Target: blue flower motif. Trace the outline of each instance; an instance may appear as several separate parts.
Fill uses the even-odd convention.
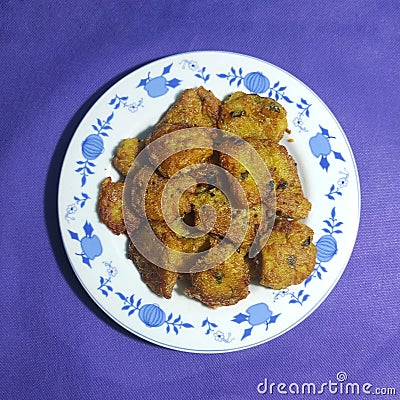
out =
[[[283,100],[289,103],[293,103],[293,101],[286,95],[285,91],[288,87],[284,85],[281,85],[279,81],[275,82],[275,84],[271,86],[270,81],[262,72],[256,71],[251,72],[243,76],[243,71],[242,67],[237,70],[233,66],[228,73],[221,73],[216,75],[220,78],[228,80],[230,87],[234,82],[238,88],[242,84],[252,93],[258,94],[262,94],[268,92],[266,96],[275,98],[276,101]]]
[[[246,311],[248,315],[248,319],[247,320],[250,325],[254,326],[266,323],[270,318],[272,316],[272,312],[269,308],[267,304],[263,303],[260,303],[253,305],[246,310]]]
[[[293,123],[300,131],[307,132],[308,130],[304,122],[304,117],[310,117],[310,108],[313,104],[308,103],[306,99],[302,98],[301,97],[300,102],[296,103],[296,107],[300,110],[297,116],[293,119]]]
[[[111,277],[108,277],[107,279],[101,276],[100,277],[100,284],[98,288],[96,289],[99,290],[104,296],[108,297],[109,292],[112,292],[113,290],[112,286],[108,284],[111,282]]]
[[[235,67],[231,67],[230,71],[226,74],[226,73],[217,74],[218,77],[223,79],[227,79],[229,82],[230,87],[232,84],[236,82],[236,86],[239,87],[244,79],[243,75],[243,71],[240,67],[237,73]]]
[[[316,244],[317,250],[317,260],[321,262],[326,262],[330,261],[337,252],[337,242],[335,238],[331,235],[324,235],[318,240]]]
[[[121,97],[116,94],[113,99],[112,98],[108,104],[113,107],[114,110],[118,110],[120,107],[125,108],[129,111],[133,113],[137,112],[140,108],[141,107],[143,107],[143,98],[141,98],[137,101],[132,102],[128,102],[129,97],[127,96],[121,96]]]
[[[78,209],[75,203],[68,205],[67,208],[67,214],[71,214],[76,213],[76,212]]]
[[[164,67],[163,71],[161,75],[154,78],[150,78],[150,71],[148,74],[147,78],[141,80],[137,87],[144,87],[144,89],[150,97],[154,98],[162,96],[168,92],[169,88],[174,88],[180,85],[182,81],[179,79],[175,78],[168,80],[163,76],[171,72],[170,71],[173,64],[172,63],[165,67]]]
[[[156,304],[148,304],[142,305],[142,299],[135,301],[135,297],[133,294],[129,297],[117,291],[116,295],[124,302],[122,309],[128,311],[128,316],[133,315],[137,310],[140,321],[150,328],[157,328],[166,325],[166,332],[167,334],[173,331],[177,335],[181,328],[193,328],[194,326],[189,323],[184,323],[182,320],[181,315],[175,318],[171,312],[167,318],[165,312]]]
[[[70,220],[75,220],[75,217],[72,215],[74,214],[78,211],[78,207],[79,205],[82,209],[85,205],[87,200],[90,199],[89,195],[86,195],[88,194],[82,192],[81,194],[82,198],[78,197],[79,196],[74,196],[74,203],[69,204],[67,207],[66,211],[65,218],[69,224]]]
[[[229,343],[234,339],[231,337],[231,333],[228,333],[227,337],[222,331],[219,330],[213,333],[213,335],[215,340],[220,342]]]
[[[104,262],[105,264],[108,268],[107,267],[107,272],[109,276],[110,277],[114,277],[116,276],[118,272],[116,268],[115,267],[111,265],[111,262],[109,263]]]
[[[326,197],[331,200],[335,200],[335,195],[340,196],[342,196],[342,192],[338,189],[342,188],[339,185],[337,189],[333,183],[330,188],[330,189],[329,193],[325,194]]]
[[[300,131],[307,132],[308,130],[304,123],[304,121],[301,115],[300,115],[302,113],[298,113],[300,114],[293,119],[293,123]]]
[[[229,332],[225,337],[225,334],[220,330],[216,330],[214,329],[218,327],[218,325],[214,323],[209,321],[207,316],[207,318],[202,322],[202,327],[207,327],[207,332],[206,330],[205,334],[208,335],[213,332],[214,339],[217,341],[221,342],[230,343],[230,342],[235,339],[231,337],[231,333]]]
[[[333,235],[341,234],[344,232],[340,229],[337,228],[344,224],[336,219],[336,209],[334,206],[331,211],[331,217],[327,220],[322,221],[328,226],[321,229],[327,234],[320,237],[316,244],[317,250],[317,256],[316,254],[317,261],[316,265],[312,273],[305,281],[305,287],[315,276],[322,280],[322,272],[327,272],[327,268],[321,264],[328,262],[337,254],[338,248],[337,241]]]
[[[207,317],[202,323],[202,327],[207,327],[207,330],[205,334],[208,335],[212,332],[215,330],[213,329],[218,327],[218,325],[217,324],[209,321]]]
[[[308,117],[310,116],[310,112],[309,110],[312,105],[313,104],[308,103],[306,99],[302,98],[300,99],[300,103],[296,103],[296,107],[300,109],[301,110],[299,116],[300,119],[304,114],[307,118]]]
[[[257,94],[261,94],[266,92],[270,87],[270,81],[262,72],[256,71],[248,73],[243,77],[243,70],[241,67],[237,70],[233,66],[228,73],[221,73],[216,75],[220,78],[229,80],[230,87],[234,82],[238,88],[243,82],[245,87],[249,92]]]
[[[349,176],[349,172],[345,168],[344,171],[340,171],[339,173],[340,175],[338,180],[337,181],[337,188],[334,183],[331,185],[329,193],[325,194],[326,197],[331,200],[335,200],[335,195],[340,196],[342,196],[342,191],[338,189],[342,189],[346,187],[347,187],[348,183]]]
[[[204,67],[198,71],[195,75],[195,77],[199,78],[203,80],[204,84],[209,80],[210,76],[210,74],[206,74],[205,71],[206,71],[206,67]]]
[[[185,60],[180,61],[179,64],[182,64],[182,69],[188,68],[189,69],[193,71],[197,71],[199,70],[199,66],[197,61],[193,60],[183,59]]]
[[[341,174],[344,174],[338,179],[337,184],[340,189],[341,188],[347,187],[348,183],[349,173],[345,170],[347,172],[341,172]]]
[[[99,157],[99,155],[103,153],[104,149],[104,142],[102,138],[97,134],[91,134],[83,141],[82,146],[82,153],[84,157],[88,160],[93,160]]]
[[[246,311],[246,314],[240,313],[234,316],[235,317],[231,320],[239,324],[246,322],[252,326],[246,329],[245,330],[241,339],[242,340],[251,335],[253,327],[260,325],[265,325],[267,331],[270,323],[275,323],[280,314],[273,315],[272,311],[271,311],[266,303],[259,303],[249,307]]]
[[[268,93],[268,97],[274,97],[276,101],[283,100],[287,102],[288,103],[293,103],[293,99],[292,101],[285,93],[287,86],[283,85],[283,87],[278,80],[270,89]]]
[[[164,311],[156,304],[146,304],[139,309],[139,318],[146,326],[151,327],[158,327],[164,324],[166,320],[166,316]]]
[[[191,60],[185,59],[181,61],[178,63],[182,65],[182,69],[186,69],[187,68],[190,70],[195,72],[195,77],[198,78],[202,80],[205,85],[210,78],[210,74],[206,73],[206,67],[204,67],[200,68],[198,62],[194,60]]]
[[[247,74],[244,78],[244,86],[251,92],[256,94],[260,94],[264,93],[268,90],[270,86],[270,82],[268,78],[264,76],[261,72],[252,72]]]
[[[87,220],[83,227],[85,234],[86,235],[79,239],[79,235],[75,232],[68,230],[70,235],[71,239],[79,241],[81,247],[82,253],[74,253],[82,257],[82,262],[87,265],[91,268],[90,261],[101,255],[103,250],[101,242],[97,235],[93,235],[94,230],[92,226]]]
[[[74,203],[72,203],[67,206],[65,215],[65,219],[69,224],[70,220],[75,220],[75,217],[72,215],[76,213],[78,209],[76,204]]]
[[[99,290],[104,296],[108,297],[108,293],[113,292],[113,289],[111,285],[110,285],[112,278],[116,276],[118,272],[116,268],[113,266],[111,261],[109,262],[103,262],[103,263],[107,268],[108,277],[106,278],[100,276],[100,284],[97,290]]]
[[[291,291],[287,288],[281,290],[274,295],[274,302],[281,298],[285,297],[290,296],[289,304],[297,304],[302,306],[305,301],[310,297],[310,295],[305,293],[303,288],[296,294],[294,291]]]
[[[93,161],[101,155],[104,151],[104,142],[103,137],[108,137],[108,133],[105,131],[112,130],[110,123],[114,116],[114,113],[112,113],[103,121],[97,117],[97,125],[92,124],[93,132],[95,132],[87,136],[82,143],[81,147],[81,151],[85,161],[77,161],[78,167],[74,172],[79,172],[82,177],[81,180],[81,186],[83,187],[86,183],[88,175],[94,174],[92,168],[96,166]]]
[[[340,161],[345,161],[343,157],[340,152],[336,152],[331,149],[330,139],[334,139],[335,137],[329,135],[328,130],[320,126],[321,131],[314,136],[310,138],[309,143],[310,148],[313,155],[317,158],[321,157],[320,161],[320,165],[324,170],[328,171],[330,164],[327,157],[332,153],[333,153],[335,159],[342,160]]]

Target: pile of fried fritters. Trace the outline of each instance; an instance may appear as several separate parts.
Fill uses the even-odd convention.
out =
[[[200,208],[205,205],[212,205],[217,213],[214,227],[207,234],[196,238],[180,236],[166,225],[161,209],[161,196],[166,183],[177,171],[192,164],[213,163],[222,167],[235,177],[245,191],[249,208],[249,220],[245,237],[239,248],[225,261],[205,271],[183,274],[153,264],[143,257],[130,240],[128,253],[141,275],[142,279],[154,293],[170,299],[178,278],[184,282],[186,294],[210,307],[233,305],[248,296],[250,280],[254,280],[269,288],[280,289],[299,283],[309,276],[315,266],[316,248],[313,242],[313,230],[299,220],[306,218],[312,206],[304,196],[295,161],[280,142],[288,128],[285,108],[273,99],[236,91],[222,102],[211,92],[202,87],[184,91],[145,140],[130,138],[122,140],[113,159],[114,166],[121,173],[121,180],[113,183],[109,176],[101,182],[98,204],[99,218],[116,235],[127,234],[123,213],[122,199],[124,180],[135,158],[144,147],[158,138],[178,130],[194,127],[208,127],[230,132],[246,140],[258,153],[270,172],[276,197],[276,214],[274,226],[265,246],[257,257],[250,259],[248,253],[259,226],[261,210],[260,197],[257,186],[250,173],[235,159],[227,155],[205,148],[183,151],[170,157],[160,164],[150,179],[145,195],[146,217],[157,237],[168,247],[183,252],[194,253],[209,249],[222,241],[229,227],[231,214],[229,201],[223,192],[214,185],[197,185],[184,192],[179,203],[179,213],[182,218],[198,224]],[[135,228],[139,234],[141,229],[139,217]]]

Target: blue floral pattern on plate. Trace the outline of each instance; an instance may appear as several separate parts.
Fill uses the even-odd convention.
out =
[[[233,317],[232,321],[240,324],[246,322],[251,326],[244,330],[241,340],[242,340],[251,335],[253,327],[260,325],[264,325],[266,330],[268,330],[270,324],[275,323],[280,314],[273,314],[266,303],[258,303],[251,306],[247,309],[245,314],[241,313],[238,314]]]
[[[152,328],[157,328],[166,325],[166,333],[168,334],[172,331],[177,335],[181,328],[194,328],[192,324],[182,321],[181,314],[174,318],[173,313],[170,313],[167,318],[165,311],[157,304],[146,304],[142,305],[142,297],[135,301],[135,295],[127,296],[117,291],[116,295],[122,300],[124,305],[122,306],[121,310],[128,311],[128,316],[132,316],[137,310],[140,321],[146,326]]]
[[[231,332],[225,333],[218,329],[217,331],[218,326],[217,324],[209,321],[207,316],[207,318],[202,322],[201,327],[207,328],[205,334],[210,336],[211,332],[214,339],[220,342],[230,343],[230,342],[235,339],[231,336]]]
[[[80,195],[76,195],[73,197],[74,201],[72,203],[68,204],[66,209],[65,216],[65,220],[68,222],[75,220],[74,214],[80,209],[78,208],[83,208],[86,204],[87,200],[91,199],[90,198],[90,197],[87,193],[81,192],[81,194]]]
[[[180,54],[156,61],[131,73],[111,87],[96,103],[83,119],[72,140],[66,155],[60,178],[59,201],[59,221],[65,247],[73,268],[85,289],[102,309],[127,330],[153,343],[183,351],[213,353],[245,349],[268,341],[292,328],[313,312],[332,289],[347,264],[357,234],[360,205],[360,192],[356,165],[347,139],[340,126],[327,108],[311,90],[290,74],[267,62],[239,54],[219,52],[194,52]],[[314,271],[303,283],[278,291],[251,285],[249,296],[235,305],[219,309],[210,309],[176,291],[171,300],[159,298],[144,285],[131,261],[126,258],[126,239],[112,235],[99,221],[96,208],[99,183],[107,176],[119,179],[111,165],[113,152],[121,139],[141,134],[154,125],[182,90],[201,85],[211,90],[221,99],[237,90],[271,97],[282,103],[286,109],[292,140],[287,142],[288,151],[295,156],[306,194],[314,206],[306,223],[314,229],[317,249],[317,260]]]
[[[68,232],[72,240],[75,240],[79,242],[81,249],[81,253],[74,253],[82,258],[82,262],[91,268],[92,267],[90,261],[101,255],[103,250],[101,242],[98,236],[93,233],[94,229],[91,223],[90,224],[87,220],[83,226],[83,230],[85,235],[80,238],[78,233],[68,230]]]
[[[131,101],[129,100],[129,96],[121,96],[121,97],[116,94],[109,102],[108,104],[113,107],[114,111],[120,109],[120,107],[128,110],[129,112],[134,113],[138,111],[142,106],[143,108],[143,98],[138,99],[140,100],[135,101]]]
[[[330,164],[328,160],[328,156],[333,153],[334,158],[342,161],[346,161],[345,160],[340,152],[334,151],[331,147],[330,139],[335,139],[335,137],[330,135],[328,130],[320,126],[321,131],[314,136],[310,138],[309,143],[310,148],[313,155],[318,158],[320,157],[320,165],[324,170],[328,171]]]
[[[112,130],[111,121],[114,117],[114,113],[112,113],[104,120],[99,119],[101,118],[97,118],[97,124],[93,124],[92,127],[94,133],[89,134],[83,141],[81,145],[81,151],[84,161],[80,160],[76,161],[78,168],[74,171],[80,173],[81,177],[81,186],[84,187],[87,181],[87,176],[95,173],[95,172],[91,169],[97,165],[92,161],[96,159],[104,152],[104,142],[103,137],[109,137],[107,131]]]
[[[336,182],[336,185],[335,183],[331,185],[329,192],[325,194],[326,197],[331,200],[336,200],[335,196],[342,196],[343,194],[343,190],[348,184],[349,174],[348,172],[345,168],[344,171],[339,171],[339,176]]]
[[[210,74],[206,72],[207,67],[199,67],[197,61],[184,59],[178,64],[182,65],[182,69],[188,68],[189,70],[194,71],[194,76],[197,78],[201,79],[203,84],[206,84],[207,82],[210,78]]]
[[[96,289],[98,290],[107,298],[109,294],[113,292],[113,288],[111,285],[111,280],[118,274],[118,270],[112,265],[112,261],[108,262],[103,261],[105,262],[102,263],[107,267],[107,272],[108,276],[106,277],[100,276],[99,281],[100,279],[100,284],[98,288]]]
[[[175,88],[181,84],[181,80],[176,78],[168,80],[165,77],[165,75],[169,74],[173,64],[171,63],[163,68],[162,74],[153,78],[150,77],[151,73],[149,71],[146,78],[143,79],[142,78],[137,87],[143,87],[144,89],[151,98],[159,97],[164,95],[168,92],[169,88]]]

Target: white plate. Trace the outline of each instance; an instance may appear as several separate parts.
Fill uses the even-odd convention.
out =
[[[360,210],[360,193],[358,175],[352,151],[341,127],[327,107],[307,86],[285,71],[264,61],[247,56],[233,53],[207,51],[174,55],[151,63],[127,75],[106,92],[87,113],[74,134],[66,154],[60,178],[58,206],[60,227],[65,247],[72,266],[82,285],[98,305],[112,318],[129,331],[151,342],[173,349],[192,352],[213,353],[241,350],[266,342],[293,328],[316,309],[335,286],[349,260],[357,234]],[[290,133],[281,141],[296,159],[306,195],[313,204],[312,211],[305,222],[315,230],[314,240],[318,249],[318,259],[313,273],[305,282],[279,291],[252,284],[250,296],[235,305],[214,310],[188,298],[177,288],[169,300],[158,297],[145,286],[133,264],[126,256],[127,238],[114,236],[99,220],[96,210],[99,183],[107,176],[118,177],[111,163],[112,156],[121,139],[146,134],[184,89],[202,85],[221,99],[237,90],[275,98],[287,108]]]

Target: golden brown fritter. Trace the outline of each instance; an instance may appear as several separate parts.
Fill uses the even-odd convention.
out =
[[[199,300],[206,305],[213,308],[221,306],[226,306],[235,304],[239,301],[247,297],[249,293],[250,274],[248,264],[244,258],[244,252],[239,252],[235,251],[227,260],[212,268],[205,271],[195,273],[190,275],[190,285],[186,290],[186,294],[191,297]]]
[[[150,156],[155,165],[158,165],[158,170],[164,177],[169,178],[184,168],[196,164],[202,164],[209,163],[213,154],[212,145],[212,139],[206,140],[203,138],[200,139],[195,136],[190,136],[190,145],[192,146],[196,144],[196,139],[198,139],[199,148],[189,149],[181,151],[176,151],[177,145],[176,140],[171,138],[162,148],[159,152],[157,149],[157,154],[164,155],[167,148],[172,155],[160,164],[155,159]],[[184,142],[178,138],[177,140],[181,143]]]
[[[113,233],[117,235],[135,232],[140,225],[140,219],[136,213],[132,210],[125,209],[125,214],[123,210],[123,195],[124,181],[112,182],[111,178],[107,177],[101,182],[97,206],[100,219]]]
[[[240,91],[232,94],[222,103],[218,124],[218,128],[235,134],[244,138],[251,137],[263,139],[267,138],[277,142],[281,140],[287,128],[286,111],[282,106],[271,98],[267,98],[254,94],[246,94]]]
[[[173,132],[184,129],[189,128],[187,125],[183,124],[178,124],[167,123],[162,120],[155,126],[155,128],[147,138],[145,141],[146,142],[146,146],[151,143],[155,141],[155,140],[164,136],[172,132]]]
[[[166,223],[158,221],[150,221],[151,228],[155,234],[168,248],[186,253],[197,253],[208,249],[216,244],[216,240],[212,236],[208,235],[204,235],[199,237],[186,237],[179,233],[174,232]]]
[[[279,220],[276,223],[267,243],[263,249],[261,255],[261,264],[262,266],[260,284],[275,289],[280,289],[300,283],[310,275],[314,268],[316,260],[316,246],[312,243],[313,235],[313,230],[299,221]]]
[[[298,219],[306,218],[311,208],[311,203],[304,196],[297,170],[297,165],[293,158],[289,154],[284,146],[267,139],[261,140],[262,139],[247,138],[246,141],[252,145],[258,153],[268,168],[272,179],[274,181],[276,194],[276,211],[278,216],[287,218]],[[220,165],[227,170],[238,180],[245,191],[250,205],[255,205],[259,203],[259,196],[257,187],[255,182],[244,166],[236,160],[225,154],[220,154]]]
[[[201,86],[196,89],[187,89],[182,93],[178,99],[167,112],[162,119],[163,123],[178,125],[183,125],[187,127],[215,127],[219,116],[221,101],[217,99],[213,93]]]
[[[158,124],[155,129],[147,139],[146,142],[148,144],[159,138],[172,132],[186,128],[201,127],[216,127],[219,114],[220,102],[211,92],[201,87],[195,89],[188,89],[184,91]],[[212,140],[198,142],[200,148],[191,150],[185,150],[173,155],[159,165],[159,160],[155,157],[150,156],[154,164],[159,167],[159,171],[166,177],[170,177],[176,172],[189,165],[202,163],[206,162],[213,154],[212,147]],[[163,144],[163,148],[158,149],[157,154],[165,154],[165,148],[172,151],[176,150],[176,143],[172,140]],[[199,138],[192,134],[189,140],[192,147]],[[209,148],[201,148],[205,146]]]
[[[210,224],[213,216],[215,213],[215,222],[210,231],[210,232],[218,235],[224,237],[229,229],[231,218],[232,209],[227,198],[222,191],[215,187],[213,187],[206,190],[201,190],[193,199],[194,223],[200,230],[205,231],[205,226]],[[208,204],[209,208],[205,208]]]
[[[119,145],[116,151],[116,154],[113,159],[113,164],[118,171],[123,175],[126,176],[128,173],[133,161],[144,147],[146,142],[143,140],[139,140],[136,138],[129,138],[123,140]]]
[[[132,207],[125,207],[125,220],[124,222],[123,201],[123,197],[124,181],[112,182],[110,177],[106,178],[101,182],[98,200],[98,210],[101,221],[116,235],[126,233],[126,224],[129,224],[129,232],[131,233],[137,229],[141,218],[146,218],[156,221],[164,221],[163,211],[161,205],[161,199],[167,180],[156,173],[153,173],[148,183],[145,198],[146,216],[141,216],[136,202],[132,201]],[[191,213],[193,193],[189,190],[184,192],[180,198],[179,205],[179,216],[183,217],[185,213]],[[164,211],[166,216],[171,215],[171,208],[167,206]],[[140,173],[135,176],[140,181]],[[179,191],[179,186],[175,189]],[[135,196],[133,194],[133,201]]]
[[[232,242],[240,247],[246,253],[250,248],[255,238],[261,222],[261,217],[263,211],[260,203],[247,208],[235,208],[232,216],[232,209],[228,199],[222,191],[215,187],[205,190],[203,190],[194,197],[193,208],[195,225],[201,230],[205,231],[204,227],[210,224],[212,220],[212,215],[214,212],[216,217],[214,225],[210,228],[210,232],[224,238],[227,234],[232,223],[231,233],[227,236]],[[265,209],[264,222],[262,232],[269,231],[268,226],[272,226],[275,216],[274,212],[270,217],[267,209]],[[245,236],[242,240],[239,234],[243,226],[246,226]],[[211,207],[201,210],[201,208],[207,205]],[[238,228],[234,228],[235,224]],[[270,218],[273,218],[271,222]]]
[[[126,232],[123,215],[122,207],[123,181],[112,182],[111,178],[107,177],[101,182],[98,203],[98,212],[101,220],[114,234],[119,235]]]
[[[114,234],[126,233],[126,224],[133,240],[129,245],[129,258],[133,260],[143,280],[154,293],[170,299],[177,279],[182,276],[187,282],[186,294],[210,307],[233,305],[248,296],[251,276],[265,286],[278,290],[299,283],[308,277],[315,265],[316,247],[312,242],[313,230],[296,220],[306,218],[312,206],[304,196],[295,161],[279,142],[287,129],[286,110],[272,99],[236,91],[223,104],[210,92],[201,87],[185,90],[161,119],[147,139],[140,141],[136,138],[124,139],[117,148],[113,163],[117,170],[126,177],[134,160],[144,147],[151,163],[158,168],[154,172],[149,163],[127,178],[130,186],[126,188],[123,181],[113,182],[107,177],[100,185],[98,208],[100,218]],[[276,194],[277,219],[265,246],[255,259],[248,259],[248,253],[259,229],[266,235],[276,217],[270,204],[261,206],[261,198],[251,174],[251,166],[257,165],[257,157],[239,147],[247,142],[254,148],[270,173],[271,179],[264,177],[264,192]],[[167,183],[177,172],[194,164],[216,164],[227,170],[232,176],[219,175],[212,169],[192,170],[172,186],[173,179]],[[199,130],[186,134],[184,128],[220,128],[244,138],[229,142],[219,129],[214,129],[212,137],[203,138]],[[224,148],[231,151],[233,144],[243,165],[223,152]],[[188,237],[188,231],[196,228],[204,236]],[[242,241],[237,233],[239,225],[245,228],[245,235]],[[144,205],[145,211],[141,209],[138,196],[145,192]],[[222,145],[219,151],[212,151],[213,141]],[[162,162],[162,157],[171,151],[178,152]],[[196,184],[199,178],[207,177],[207,183]],[[162,195],[167,202],[163,213],[161,203]],[[234,185],[233,180],[241,185],[245,195]],[[232,192],[230,205],[225,193]],[[185,227],[181,221],[187,221],[192,228]],[[214,225],[210,224],[214,214],[216,218]],[[263,196],[265,202],[272,198]],[[210,264],[212,268],[201,271]],[[147,222],[152,229],[145,229]],[[131,207],[122,208],[123,203]],[[160,145],[159,137],[164,139]],[[173,225],[168,226],[166,220]]]
[[[211,236],[207,235],[196,238],[190,238],[180,237],[169,229],[163,234],[161,240],[169,249],[177,251],[173,253],[166,253],[163,257],[161,262],[164,267],[175,270],[180,273],[186,273],[190,268],[195,267],[196,263],[200,256],[198,253],[208,249],[216,242]],[[184,259],[182,253],[186,253]]]
[[[152,291],[158,295],[168,299],[172,297],[172,292],[178,278],[178,273],[176,272],[167,270],[149,262],[146,258],[141,255],[131,241],[129,247],[129,257],[134,263],[140,274],[143,281]]]
[[[151,173],[148,167],[142,167],[134,177],[133,183],[130,188],[131,192],[131,208],[141,217],[145,217],[151,220],[160,221],[164,220],[162,205],[162,198],[163,192],[169,180],[156,172],[152,173],[150,179],[147,181],[147,176]],[[186,213],[191,212],[192,194],[190,190],[184,191],[179,201],[179,214],[181,217]],[[139,206],[137,196],[144,191],[146,189],[145,204],[146,215],[143,215],[142,211]],[[169,186],[175,189],[171,194],[180,193],[180,186]],[[184,180],[177,183],[190,185],[189,178]],[[166,213],[170,212],[167,200],[167,205],[164,210]]]
[[[255,148],[269,169],[272,179],[275,184],[276,197],[277,215],[282,217],[296,219],[305,219],[311,209],[311,203],[305,198],[300,179],[298,174],[297,165],[295,161],[284,146],[273,142],[269,140],[263,140],[249,139],[249,143]]]
[[[151,262],[140,253],[135,247],[133,243],[130,243],[129,252],[129,256],[134,262],[141,275],[142,280],[157,294],[166,298],[170,298],[175,284],[179,275],[178,271],[182,268],[187,269],[192,266],[187,263],[187,259],[183,260],[181,253],[193,253],[193,268],[197,260],[196,253],[206,250],[215,244],[216,240],[211,236],[207,235],[197,238],[188,238],[180,237],[174,232],[163,222],[149,221],[155,236],[150,235],[148,238],[142,229],[138,229],[136,240],[141,240],[146,252],[153,252],[155,264]],[[163,252],[154,254],[154,247],[155,237],[157,237],[167,248],[178,251],[174,254]],[[157,266],[162,265],[163,267]]]
[[[141,141],[136,138],[132,138],[123,140],[117,149],[117,153],[113,160],[114,165],[118,171],[126,176],[134,159],[144,147],[144,146],[169,133],[186,128],[199,127],[216,127],[221,102],[213,94],[202,87],[195,89],[189,89],[185,90],[157,125],[155,129],[145,141]],[[170,177],[176,172],[189,165],[206,162],[211,157],[213,153],[212,149],[197,149],[189,151],[184,151],[172,156],[161,164],[158,171],[166,177]],[[169,145],[175,151],[175,145],[172,141]],[[210,140],[207,144],[210,148],[213,142]],[[155,165],[158,166],[158,160],[154,158]],[[191,137],[191,145],[196,137]],[[163,154],[163,149],[161,149],[160,154]]]
[[[161,203],[162,193],[165,187],[167,180],[155,173],[153,173],[147,187],[146,194],[145,202],[146,212],[146,217],[152,220],[163,221],[163,217]],[[190,205],[188,210],[190,211]]]

